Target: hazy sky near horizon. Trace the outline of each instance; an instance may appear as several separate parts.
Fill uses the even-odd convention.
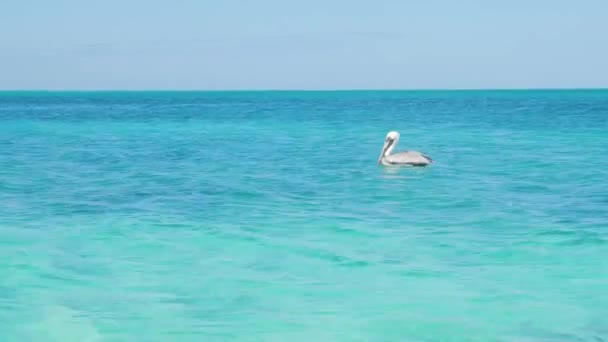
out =
[[[179,0],[174,1],[140,0],[107,0],[103,1],[71,0],[0,0],[0,89],[347,89],[496,88],[549,88],[608,87],[608,0],[469,1],[433,0],[308,0],[304,1],[274,0],[237,1]]]

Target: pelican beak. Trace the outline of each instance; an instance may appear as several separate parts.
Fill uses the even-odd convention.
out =
[[[383,147],[380,155],[378,159],[377,164],[380,165],[381,163],[381,161],[386,152],[386,151],[390,145],[391,140],[390,139],[386,139],[386,140]]]

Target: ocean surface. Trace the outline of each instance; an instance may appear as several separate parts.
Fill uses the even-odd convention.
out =
[[[0,92],[0,341],[595,341],[608,341],[608,90],[551,91],[162,92]],[[397,150],[415,149],[431,156],[437,162],[428,168],[382,168],[376,164],[386,133],[392,129],[402,133]]]

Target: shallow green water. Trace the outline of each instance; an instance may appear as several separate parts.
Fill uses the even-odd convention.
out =
[[[352,92],[288,92],[0,93],[0,340],[12,341],[608,341],[608,91]],[[437,163],[427,169],[380,169],[375,163],[388,130],[401,131],[400,149],[416,149],[432,156]]]

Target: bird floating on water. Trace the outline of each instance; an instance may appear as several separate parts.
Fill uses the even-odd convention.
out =
[[[434,162],[431,158],[416,151],[408,151],[398,152],[394,154],[391,154],[393,150],[399,141],[400,135],[397,131],[392,131],[387,134],[383,148],[378,161],[378,165],[391,166],[426,166]]]

